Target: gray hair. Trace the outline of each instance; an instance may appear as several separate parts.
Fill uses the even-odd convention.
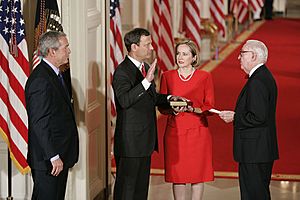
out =
[[[268,54],[268,50],[265,44],[262,42],[258,40],[247,40],[246,44],[244,45],[246,46],[255,52],[258,57],[258,61],[262,63],[266,63],[267,62]]]
[[[42,57],[44,57],[48,55],[49,49],[52,49],[57,50],[60,46],[61,45],[59,41],[60,38],[62,37],[66,37],[66,34],[62,32],[53,31],[49,31],[43,34],[42,34],[39,40],[39,52]]]

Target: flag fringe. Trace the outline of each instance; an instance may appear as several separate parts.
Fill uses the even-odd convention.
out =
[[[31,170],[29,166],[28,166],[25,168],[22,167],[15,157],[11,150],[9,139],[7,138],[7,134],[5,133],[1,127],[0,128],[0,134],[2,137],[4,141],[7,145],[9,149],[10,153],[10,157],[16,167],[21,173],[22,174],[24,175],[30,172]]]

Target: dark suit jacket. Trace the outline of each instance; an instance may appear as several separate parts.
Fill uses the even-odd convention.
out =
[[[28,151],[27,160],[31,168],[41,170],[51,170],[52,166],[50,162],[51,158],[58,154],[64,163],[64,168],[71,168],[78,160],[79,145],[77,128],[71,100],[65,91],[57,76],[51,67],[43,61],[33,70],[33,71],[27,81],[25,89],[26,101],[26,107],[28,115],[29,130],[28,139]]]
[[[158,149],[157,146],[156,113],[155,106],[165,104],[167,103],[167,95],[158,94],[155,89],[155,85],[154,81],[146,91],[141,83],[144,78],[139,70],[127,56],[124,60],[117,68],[113,76],[113,83],[112,83],[114,91],[117,114],[116,126],[114,138],[114,153],[116,156],[129,157],[141,157],[150,156],[153,151]],[[145,65],[146,71],[149,69],[149,65]]]
[[[254,163],[263,162],[269,162],[279,158],[278,151],[276,131],[276,122],[275,116],[276,112],[277,90],[276,83],[272,75],[265,65],[263,65],[256,70],[249,79],[242,90],[239,96],[236,104],[234,120],[234,159],[238,162]]]

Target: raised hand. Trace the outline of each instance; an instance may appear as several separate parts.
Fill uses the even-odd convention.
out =
[[[149,69],[145,78],[150,82],[154,79],[154,75],[156,67],[157,61],[157,59],[155,59],[152,64],[151,64]]]

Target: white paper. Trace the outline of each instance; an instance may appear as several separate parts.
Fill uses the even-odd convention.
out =
[[[221,111],[214,109],[210,109],[209,111],[213,113],[220,114],[221,112]]]

